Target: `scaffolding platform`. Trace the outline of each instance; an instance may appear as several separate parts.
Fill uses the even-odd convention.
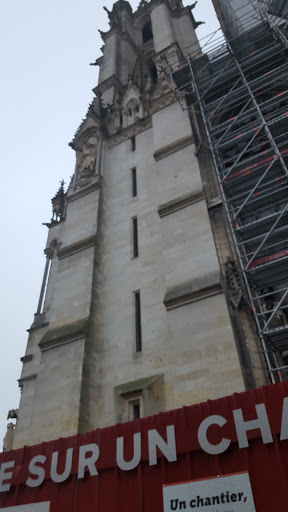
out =
[[[258,25],[231,40],[217,33],[217,43],[213,46],[211,39],[200,57],[193,48],[188,48],[182,62],[169,62],[169,70],[174,89],[183,108],[201,112],[222,196],[251,304],[272,382],[286,378],[288,367],[282,363],[288,350],[288,87],[288,32],[287,21],[272,25],[267,18],[262,20]]]

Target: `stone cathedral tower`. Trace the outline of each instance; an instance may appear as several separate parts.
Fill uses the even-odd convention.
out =
[[[110,31],[101,34],[104,43],[102,56],[96,63],[100,68],[99,85],[94,89],[95,97],[71,144],[76,156],[75,173],[66,193],[62,184],[52,201],[53,211],[45,253],[47,261],[37,314],[31,327],[20,381],[22,394],[13,448],[83,432],[232,393],[265,382],[247,311],[236,323],[232,311],[245,301],[239,284],[221,211],[221,204],[209,157],[199,146],[197,133],[201,129],[177,101],[166,70],[166,57],[180,60],[186,46],[198,45],[195,30],[197,26],[190,7],[183,7],[181,0],[142,0],[135,13],[127,1],[119,0],[109,13]],[[247,343],[253,343],[252,358],[247,355]]]

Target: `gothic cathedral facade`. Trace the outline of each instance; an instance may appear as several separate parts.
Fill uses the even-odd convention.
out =
[[[52,201],[53,211],[45,252],[47,260],[38,309],[31,327],[19,385],[22,392],[13,448],[67,436],[200,402],[258,386],[268,381],[253,321],[237,265],[209,152],[204,142],[203,128],[195,112],[183,110],[174,92],[167,69],[167,58],[180,59],[187,46],[194,45],[200,57],[201,52],[195,31],[197,26],[190,7],[183,7],[181,0],[143,0],[134,13],[128,1],[118,0],[109,13],[110,30],[101,34],[104,43],[102,56],[96,63],[100,68],[99,82],[94,91],[95,97],[71,144],[76,156],[75,172],[66,192],[62,184]]]

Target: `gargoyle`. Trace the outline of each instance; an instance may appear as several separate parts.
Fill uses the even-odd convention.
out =
[[[7,420],[10,419],[18,419],[18,415],[19,409],[13,409],[8,411]]]
[[[200,25],[205,24],[205,22],[203,21],[198,21],[200,22],[195,22],[195,26],[194,24],[195,29]]]

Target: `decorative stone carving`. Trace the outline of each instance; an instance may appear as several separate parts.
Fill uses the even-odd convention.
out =
[[[64,218],[65,202],[64,180],[60,181],[60,186],[55,196],[51,199],[52,205],[52,217],[51,221],[54,222],[58,222]]]
[[[3,440],[3,452],[9,451],[12,449],[13,445],[14,435],[15,425],[12,423],[8,423],[7,427],[7,431]]]
[[[238,270],[234,261],[228,256],[225,263],[226,279],[228,290],[228,294],[230,301],[235,309],[239,308],[240,304],[244,297],[239,274]]]
[[[80,159],[79,168],[79,180],[85,180],[93,175],[95,170],[95,165],[97,153],[96,146],[96,142],[95,138],[90,138],[85,144],[82,150],[82,154]]]
[[[119,14],[118,10],[113,9],[113,11],[109,11],[107,7],[105,6],[102,8],[107,12],[109,19],[110,27],[113,28],[117,27],[119,24]]]
[[[18,417],[19,409],[13,409],[8,411],[7,420],[10,419],[18,419]]]
[[[139,4],[138,8],[145,7],[149,6],[148,5],[148,1],[146,0],[141,0]]]

